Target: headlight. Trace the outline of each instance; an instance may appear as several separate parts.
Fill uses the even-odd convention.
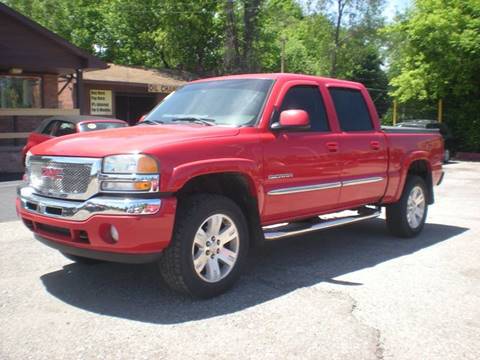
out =
[[[147,155],[141,154],[136,154],[134,155],[117,155],[109,156],[104,158],[103,163],[102,169],[103,173],[112,174],[158,174],[159,172],[158,165],[156,161],[153,157]]]
[[[25,162],[24,167],[25,165],[25,171],[23,175],[22,180],[26,183],[30,182],[29,181],[29,167],[30,159],[32,155],[32,154],[29,150],[26,154],[25,158]]]
[[[25,159],[25,164],[24,164],[26,168],[28,166],[30,159],[32,155],[32,154],[29,150],[26,154]]]
[[[142,154],[134,155],[114,155],[103,158],[101,181],[101,190],[104,192],[157,192],[159,189],[159,168],[156,160],[150,156]]]

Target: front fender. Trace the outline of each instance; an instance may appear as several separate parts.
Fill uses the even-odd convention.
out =
[[[255,161],[241,158],[224,158],[220,159],[215,159],[201,160],[182,164],[173,168],[172,173],[167,186],[167,192],[175,192],[181,189],[187,182],[196,177],[209,174],[228,173],[237,173],[245,176],[249,183],[252,195],[257,197],[259,201],[263,198],[263,189],[261,179],[261,169]]]

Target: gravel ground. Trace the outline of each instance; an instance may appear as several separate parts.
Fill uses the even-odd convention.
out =
[[[478,185],[480,180],[480,164],[463,162],[447,164],[445,182],[436,189],[436,204],[429,209],[428,223],[420,237],[412,240],[399,240],[387,235],[383,219],[379,219],[305,236],[274,242],[251,254],[247,270],[237,286],[227,294],[211,300],[197,301],[175,295],[159,282],[155,266],[107,264],[83,266],[72,263],[55,251],[36,242],[15,216],[11,207],[14,194],[14,183],[0,183],[0,359],[119,359],[216,357],[224,359],[480,359],[480,213]]]

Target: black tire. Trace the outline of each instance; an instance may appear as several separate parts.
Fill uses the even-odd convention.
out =
[[[420,176],[409,176],[406,181],[402,195],[399,201],[386,207],[386,223],[389,230],[393,235],[404,238],[409,238],[418,235],[422,230],[424,226],[428,211],[428,195],[426,183]],[[418,226],[414,227],[410,225],[407,217],[408,199],[412,190],[417,186],[422,189],[425,200],[425,204],[423,216]]]
[[[247,255],[249,239],[245,217],[240,208],[230,199],[222,196],[210,194],[201,194],[192,196],[180,201],[176,216],[176,221],[171,244],[164,252],[159,262],[160,271],[163,278],[169,287],[178,292],[200,298],[209,298],[220,294],[228,290],[235,282],[239,276]],[[196,232],[210,216],[217,214],[227,215],[233,222],[238,230],[238,252],[236,261],[227,275],[217,282],[207,282],[198,275],[194,267],[192,256],[192,248]]]
[[[68,259],[77,263],[85,265],[92,265],[104,262],[101,260],[93,259],[69,254],[61,252],[61,254],[67,258]]]

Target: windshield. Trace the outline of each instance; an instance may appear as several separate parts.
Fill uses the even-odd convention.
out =
[[[274,80],[258,79],[235,79],[203,82],[190,84],[185,86],[168,96],[154,109],[149,114],[145,119],[146,123],[156,122],[161,123],[179,123],[183,121],[214,125],[238,126],[255,125],[272,84]]]
[[[127,126],[127,124],[122,122],[86,122],[88,123],[83,123],[79,125],[80,131],[83,132],[93,131],[100,130],[118,128]]]

